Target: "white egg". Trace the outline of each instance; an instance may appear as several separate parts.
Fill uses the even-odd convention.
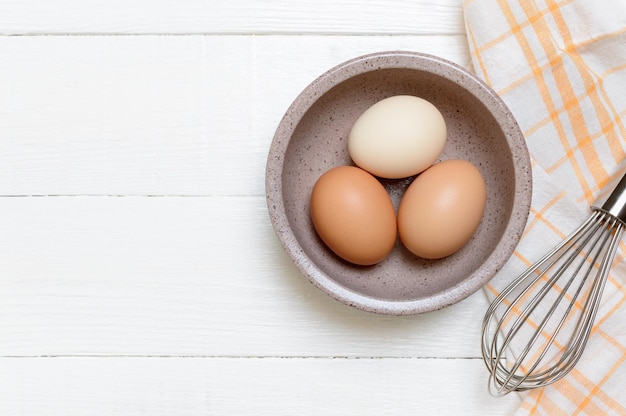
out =
[[[430,102],[422,98],[408,95],[398,95],[381,100],[369,108],[357,119],[350,132],[348,143],[350,156],[356,165],[379,177],[395,179],[412,176],[426,169],[435,162],[443,150],[447,133],[445,121],[440,111]]]

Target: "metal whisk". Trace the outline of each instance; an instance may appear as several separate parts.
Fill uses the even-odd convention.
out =
[[[601,207],[591,206],[592,215],[576,230],[505,288],[489,307],[485,315],[482,327],[482,355],[489,372],[489,391],[494,395],[504,395],[514,391],[522,391],[551,384],[565,376],[576,364],[582,355],[593,325],[609,270],[626,224],[626,174]]]

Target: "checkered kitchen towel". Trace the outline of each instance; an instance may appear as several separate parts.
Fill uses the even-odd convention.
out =
[[[487,296],[491,297],[556,243],[564,238],[590,214],[589,207],[603,191],[610,191],[626,170],[626,0],[464,0],[465,21],[474,71],[500,95],[512,110],[524,133],[532,160],[534,185],[531,212],[524,236],[512,258],[486,289]],[[603,302],[587,348],[580,362],[568,376],[553,385],[523,393],[523,403],[517,414],[573,415],[578,414],[605,414],[626,415],[626,238],[621,244],[604,293]]]

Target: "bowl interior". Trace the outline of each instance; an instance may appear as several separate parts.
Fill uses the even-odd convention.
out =
[[[505,130],[492,113],[476,95],[451,77],[415,68],[390,67],[377,68],[354,75],[327,89],[316,90],[314,86],[307,94],[320,94],[295,118],[291,118],[286,145],[280,166],[281,195],[286,223],[295,240],[286,245],[287,252],[311,263],[299,266],[313,282],[332,295],[340,288],[344,302],[361,308],[360,299],[370,298],[382,302],[399,302],[427,300],[437,296],[441,299],[422,307],[420,311],[436,309],[464,298],[487,281],[500,265],[489,265],[489,260],[503,238],[520,238],[506,235],[516,204],[516,160]],[[345,262],[328,249],[315,232],[309,213],[310,193],[320,175],[335,166],[354,164],[349,156],[347,142],[351,126],[366,109],[383,98],[400,94],[416,95],[430,101],[439,109],[445,118],[448,134],[446,145],[438,161],[450,159],[464,159],[473,163],[483,175],[488,191],[486,208],[480,225],[470,242],[459,251],[443,259],[427,260],[411,254],[398,240],[392,253],[382,262],[374,266],[362,267]],[[413,177],[399,180],[379,179],[388,191],[396,208],[406,188],[412,181]],[[468,278],[481,280],[480,284],[466,285]]]

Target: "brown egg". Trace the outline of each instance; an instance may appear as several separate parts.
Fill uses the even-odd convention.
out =
[[[357,265],[373,265],[383,260],[391,251],[396,241],[397,229],[395,211],[391,200],[385,189],[375,177],[360,168],[349,166],[342,166],[331,169],[320,177],[312,190],[310,211],[314,226],[318,234],[327,246],[341,258]]]
[[[432,166],[420,174],[407,189],[401,201],[398,211],[398,231],[402,242],[409,251],[416,255],[424,258],[433,259],[445,257],[461,249],[471,238],[480,224],[486,203],[486,188],[482,175],[472,163],[464,160],[448,160]]]

